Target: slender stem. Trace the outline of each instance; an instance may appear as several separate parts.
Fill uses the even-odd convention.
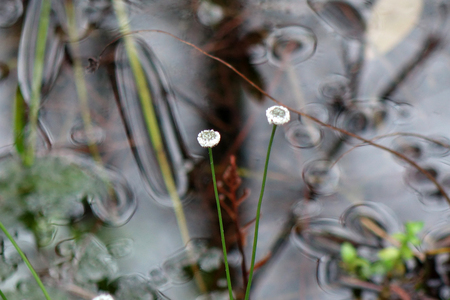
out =
[[[82,119],[89,149],[95,161],[101,164],[101,158],[99,150],[92,136],[93,130],[91,115],[89,109],[87,88],[83,68],[79,54],[79,48],[77,40],[77,28],[75,11],[72,0],[68,0],[65,4],[67,19],[69,36],[71,43],[68,44],[75,56],[73,60],[74,81],[78,97]]]
[[[37,128],[39,109],[41,97],[41,90],[44,66],[46,44],[48,31],[51,7],[51,0],[42,0],[41,6],[40,17],[36,42],[35,61],[34,59],[33,76],[32,89],[29,114],[29,120],[30,132],[24,161],[25,165],[30,166],[34,163],[34,159],[37,136]]]
[[[257,245],[260,216],[262,201],[264,193],[268,167],[271,150],[276,129],[278,125],[273,125],[273,127],[268,147],[265,165],[264,170],[260,196],[258,203],[256,216],[255,223],[255,229],[253,245],[251,263],[249,274],[248,284],[246,289],[245,300],[249,300],[251,285],[252,282],[255,263]]]
[[[233,297],[231,281],[228,263],[226,245],[224,233],[220,202],[218,194],[217,186],[216,182],[214,166],[213,159],[212,148],[208,148],[209,153],[211,168],[213,183],[216,201],[220,230],[223,251],[225,268],[226,274],[229,293],[230,298],[231,300],[235,299]]]
[[[29,269],[44,295],[47,300],[51,300],[51,299],[43,284],[38,275],[29,261],[18,245],[10,234],[7,230],[5,226],[0,221],[0,228],[4,233],[13,245],[16,250],[19,254]]]
[[[0,296],[2,300],[7,300],[7,299],[3,292],[0,290]]]

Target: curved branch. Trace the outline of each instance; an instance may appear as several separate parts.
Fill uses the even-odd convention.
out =
[[[285,107],[291,111],[320,125],[327,128],[341,133],[348,136],[352,137],[377,148],[388,152],[396,156],[409,164],[426,176],[436,187],[449,204],[450,206],[450,198],[443,188],[431,174],[411,159],[404,155],[394,150],[348,131],[323,122],[315,117],[290,107],[284,104],[269,94],[230,64],[223,60],[215,56],[208,53],[197,46],[178,37],[166,31],[154,29],[147,29],[143,30],[130,31],[126,35],[130,35],[139,33],[150,32],[161,33],[172,37],[184,44],[188,45],[204,55],[214,60],[219,62],[229,68],[245,81],[262,94],[277,104]],[[124,35],[120,35],[107,44],[99,56],[97,63],[99,63],[103,54],[108,47],[124,36]]]
[[[450,150],[450,145],[440,141],[419,134],[406,132],[397,132],[393,133],[377,136],[371,139],[371,141],[376,141],[384,138],[398,136],[410,136],[418,138],[434,143]],[[354,146],[346,151],[337,158],[331,165],[332,168],[339,160],[340,160],[346,155],[351,152],[357,148],[362,147],[367,145],[367,143],[361,143],[359,144]]]

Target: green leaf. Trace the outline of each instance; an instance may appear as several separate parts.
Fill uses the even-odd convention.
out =
[[[421,243],[422,242],[419,238],[415,237],[411,237],[409,240],[409,244],[410,243],[415,246],[419,246]]]
[[[388,262],[396,260],[399,258],[400,258],[400,251],[398,248],[394,247],[388,247],[379,251],[378,254],[379,258],[384,262]]]
[[[361,274],[364,279],[367,279],[371,277],[373,273],[372,270],[372,268],[369,262],[368,263],[368,264],[363,266],[361,269]]]
[[[3,300],[7,300],[6,296],[5,296],[1,290],[0,291],[0,296],[2,299]]]
[[[350,243],[348,242],[344,242],[341,246],[340,254],[343,261],[344,262],[348,264],[352,263],[357,257],[357,251],[354,246]]]
[[[354,260],[354,264],[355,272],[357,276],[363,279],[366,279],[370,277],[372,273],[371,269],[371,265],[369,261],[363,258],[359,257],[358,257]]]
[[[375,274],[384,275],[389,271],[384,264],[379,261],[372,264],[371,269],[372,274]]]
[[[413,258],[414,256],[413,251],[407,246],[405,246],[401,248],[401,255],[404,260],[408,260]]]
[[[403,233],[396,233],[392,235],[393,238],[397,240],[401,243],[406,243],[408,240],[408,236]]]
[[[26,103],[25,102],[22,94],[18,85],[16,92],[14,103],[13,114],[14,118],[13,129],[14,141],[15,147],[17,151],[21,157],[25,154],[25,146],[26,148],[25,139],[25,129],[27,121]]]
[[[424,222],[419,221],[417,222],[406,222],[405,225],[405,230],[407,235],[410,236],[415,236],[421,231],[424,226]]]

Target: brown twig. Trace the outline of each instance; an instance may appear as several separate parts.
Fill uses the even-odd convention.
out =
[[[255,263],[254,270],[256,270],[264,266],[269,260],[270,259],[272,258],[272,253],[270,252],[268,252],[264,257],[257,262]]]
[[[197,46],[178,37],[166,31],[153,29],[148,29],[142,30],[131,31],[126,34],[129,35],[146,32],[150,32],[161,33],[170,36],[183,43],[193,48],[204,55],[223,64],[234,72],[262,94],[276,103],[322,126],[332,130],[354,138],[380,149],[388,152],[398,157],[411,165],[427,177],[436,187],[450,205],[450,198],[441,185],[436,180],[433,175],[406,156],[394,150],[357,135],[348,131],[323,122],[320,120],[312,116],[298,110],[292,108],[282,103],[278,100],[270,95],[234,67],[225,61],[215,56],[208,53]],[[90,60],[94,63],[94,67],[97,67],[101,60],[101,57],[108,47],[124,36],[121,35],[109,42],[100,54],[98,60]],[[91,65],[91,70],[93,66]]]
[[[242,182],[242,181],[238,174],[235,156],[230,156],[230,164],[225,170],[222,176],[222,180],[218,182],[218,189],[223,198],[226,197],[231,204],[231,207],[223,201],[221,201],[223,206],[230,216],[234,224],[235,228],[238,249],[242,257],[241,269],[243,280],[243,285],[244,291],[247,287],[248,281],[248,276],[244,249],[245,241],[245,229],[242,228],[240,224],[239,213],[239,206],[248,197],[250,193],[248,189],[244,190],[243,194],[239,197],[237,194]]]
[[[371,139],[373,142],[384,138],[398,136],[410,136],[419,138],[436,144],[445,148],[450,149],[450,145],[440,141],[419,134],[406,132],[397,132],[393,133],[377,136]],[[337,158],[331,165],[332,168],[339,160],[340,160],[349,153],[357,148],[362,147],[368,145],[365,143],[362,143],[358,144],[353,146],[353,147],[346,151]]]

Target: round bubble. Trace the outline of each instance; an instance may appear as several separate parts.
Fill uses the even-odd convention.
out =
[[[300,200],[300,201],[294,204],[291,209],[297,220],[302,220],[309,219],[315,217],[316,217],[320,214],[322,210],[322,206],[320,202],[311,200]]]
[[[424,174],[420,171],[414,168],[409,168],[405,175],[405,182],[412,190],[416,192],[419,200],[423,205],[423,209],[426,211],[442,211],[448,209],[448,204],[442,194],[431,180]],[[448,195],[450,191],[450,176],[441,174],[445,170],[440,170],[431,164],[428,164],[420,166],[426,171],[439,183]]]
[[[132,239],[128,238],[122,238],[113,241],[106,246],[108,250],[108,251],[113,258],[122,258],[131,255],[134,249],[134,242]]]
[[[412,134],[405,133],[400,135],[393,140],[391,148],[403,155],[413,160],[418,161],[433,157],[443,157],[447,156],[450,152],[450,141],[446,137],[440,136],[424,136]],[[401,163],[405,163],[403,160],[395,156]]]
[[[341,246],[342,243],[346,241],[351,242],[355,244],[364,242],[364,239],[343,227],[338,220],[321,218],[322,219],[312,219],[307,222],[307,227],[303,227],[301,222],[296,225],[291,232],[291,240],[296,247],[298,247],[301,252],[307,256],[314,259],[319,259],[328,255],[339,255]]]
[[[268,58],[270,63],[277,66],[282,66],[286,64],[294,65],[302,62],[310,58],[315,52],[317,44],[317,40],[315,34],[310,29],[300,26],[289,26],[274,30],[268,37],[266,41]]]
[[[413,160],[417,161],[423,158],[424,154],[423,144],[418,138],[409,136],[399,136],[393,140],[391,148],[401,154]],[[396,156],[393,157],[397,158],[399,161],[404,162],[404,161]]]
[[[330,114],[328,109],[325,105],[318,103],[310,103],[301,108],[300,111],[313,117],[317,119],[323,123],[328,123],[329,121]],[[318,124],[303,116],[299,115],[299,119],[302,123],[307,124],[308,122],[313,124],[317,126]]]
[[[125,180],[116,173],[110,170],[105,174],[99,174],[104,176],[103,181],[103,187],[101,191],[94,195],[90,195],[89,202],[95,215],[106,224],[112,226],[121,226],[127,223],[134,213],[137,207],[137,202],[131,189]]]
[[[400,231],[401,227],[396,216],[394,214],[389,208],[380,203],[370,202],[363,202],[365,203],[354,205],[352,206],[343,213],[341,217],[341,223],[351,231],[365,238],[366,243],[376,247],[382,247],[383,240],[366,226],[374,225],[381,229],[389,234],[392,234]]]
[[[332,99],[347,99],[350,95],[350,80],[346,77],[338,74],[334,74],[326,79],[320,86],[319,89],[320,92],[324,97]]]
[[[85,145],[94,144],[99,145],[104,141],[105,137],[105,133],[103,129],[99,126],[95,124],[91,124],[87,130],[83,123],[79,122],[72,128],[70,134],[70,141],[76,145]]]
[[[169,281],[169,280],[166,275],[161,268],[157,267],[159,268],[155,268],[149,271],[149,277],[150,283],[159,288],[160,287],[165,286]]]
[[[321,195],[330,195],[336,192],[339,183],[340,173],[336,165],[332,166],[330,161],[324,160],[316,160],[310,162],[306,164],[303,170],[302,176],[305,183],[311,191]]]
[[[203,25],[208,26],[213,26],[217,24],[223,20],[224,16],[224,12],[223,8],[219,5],[216,4],[211,1],[209,1],[203,0],[205,1],[201,1],[198,7],[197,14],[198,19]]]
[[[298,121],[294,121],[289,124],[285,132],[285,136],[287,140],[293,147],[300,148],[311,148],[315,147],[319,145],[321,141],[323,136],[323,132],[318,128],[314,126],[309,125],[305,125]]]
[[[255,44],[251,46],[247,50],[250,57],[250,63],[253,64],[261,64],[266,63],[268,59],[267,56],[267,49],[264,45],[260,44]]]
[[[336,126],[349,132],[363,137],[369,139],[373,137],[387,132],[392,129],[394,122],[395,114],[393,113],[394,109],[392,105],[388,102],[380,100],[355,100],[347,103],[347,109],[343,110],[338,116],[336,122]]]
[[[23,5],[21,0],[5,0],[1,2],[0,9],[0,27],[2,28],[9,27],[15,24],[19,17],[22,15],[23,11]]]

